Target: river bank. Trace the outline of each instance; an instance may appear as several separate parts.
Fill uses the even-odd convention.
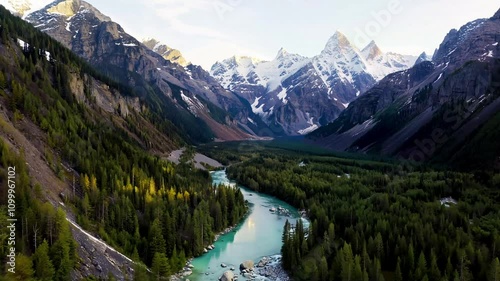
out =
[[[184,279],[182,278],[187,278],[191,275],[193,274],[193,270],[194,266],[191,262],[198,257],[193,257],[189,259],[188,260],[182,270],[173,275],[170,276],[169,280],[172,281],[178,281],[187,280],[189,281],[189,279]],[[204,252],[201,256],[215,249],[215,243],[223,236],[235,230],[235,229],[240,223],[237,224],[229,227],[215,235],[214,242],[213,240],[212,244],[208,245],[204,248]],[[244,218],[249,215],[250,209],[248,205],[247,208],[247,212],[244,217]]]
[[[240,275],[239,268],[242,262],[252,260],[257,266],[263,257],[269,257],[272,262],[260,267],[255,267],[254,275],[256,276],[255,280],[274,280],[271,278],[279,278],[279,280],[290,280],[286,274],[281,268],[277,256],[281,252],[283,227],[287,219],[293,224],[302,217],[299,211],[288,204],[271,196],[254,192],[242,186],[238,186],[249,206],[249,213],[240,224],[227,233],[220,235],[214,245],[214,249],[190,261],[192,268],[192,274],[181,279],[193,281],[210,281],[217,280],[227,271],[234,269],[232,273],[238,276],[240,281],[246,279]],[[214,184],[236,184],[228,179],[224,170],[211,173]]]

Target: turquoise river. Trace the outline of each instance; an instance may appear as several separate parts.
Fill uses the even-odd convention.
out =
[[[232,231],[222,236],[214,243],[215,249],[208,252],[192,261],[193,269],[193,275],[186,277],[192,281],[211,281],[218,280],[221,275],[232,267],[236,269],[234,273],[238,276],[240,263],[246,260],[252,260],[256,263],[263,257],[276,255],[279,254],[282,244],[282,233],[285,222],[288,219],[291,223],[295,223],[300,216],[297,210],[288,204],[273,197],[251,191],[243,186],[238,186],[241,190],[245,199],[249,201],[250,212],[238,226]],[[229,181],[224,170],[211,173],[214,184],[234,184]],[[273,208],[283,207],[289,211],[289,215],[280,215],[276,212],[269,211]],[[226,264],[228,268],[221,268],[222,263]],[[245,280],[241,276],[239,279]]]

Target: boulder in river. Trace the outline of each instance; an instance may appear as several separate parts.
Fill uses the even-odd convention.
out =
[[[240,264],[240,271],[247,270],[253,270],[254,264],[255,263],[251,260],[247,260]]]
[[[234,275],[232,271],[227,271],[218,279],[221,281],[233,281],[234,279]]]
[[[224,268],[228,267],[227,266],[225,263],[221,263],[221,267]]]

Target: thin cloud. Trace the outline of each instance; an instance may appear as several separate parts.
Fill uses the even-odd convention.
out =
[[[188,1],[176,0],[154,0],[148,3],[154,12],[162,19],[166,21],[170,28],[180,33],[184,34],[208,37],[211,38],[218,38],[220,39],[225,37],[223,33],[205,26],[196,25],[188,23],[182,19],[189,15],[196,12],[209,10],[213,8],[212,2],[204,0],[192,0]]]

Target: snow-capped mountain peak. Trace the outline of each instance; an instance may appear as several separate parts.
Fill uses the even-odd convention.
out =
[[[383,55],[383,53],[379,47],[377,45],[373,39],[361,52],[366,60],[372,60],[377,57]]]
[[[288,56],[289,54],[289,52],[282,47],[278,52],[275,58],[275,60],[278,60]]]
[[[334,52],[343,51],[348,51],[351,49],[355,49],[355,48],[350,42],[344,34],[339,31],[336,31],[333,36],[329,39],[324,48],[323,53],[330,54]]]
[[[254,67],[260,63],[264,61],[261,59],[249,56],[233,56],[232,59],[237,65],[245,67]]]
[[[211,73],[224,87],[237,93],[253,105],[254,113],[261,115],[265,121],[271,124],[279,124],[289,135],[302,134],[310,128],[323,125],[334,120],[347,105],[385,76],[391,73],[409,68],[414,64],[416,57],[399,55],[394,53],[383,53],[374,41],[361,51],[349,41],[345,35],[338,31],[331,36],[320,54],[312,58],[304,57],[296,54],[292,54],[281,48],[273,61],[262,61],[249,57],[233,57],[217,63],[213,65]]]
[[[415,65],[416,65],[423,62],[428,61],[432,61],[432,57],[427,54],[426,52],[423,52],[417,59],[415,63]]]
[[[46,6],[52,2],[54,1],[52,0],[0,0],[0,5],[2,5],[12,13],[19,16],[24,18],[26,16],[32,12],[40,9]]]

